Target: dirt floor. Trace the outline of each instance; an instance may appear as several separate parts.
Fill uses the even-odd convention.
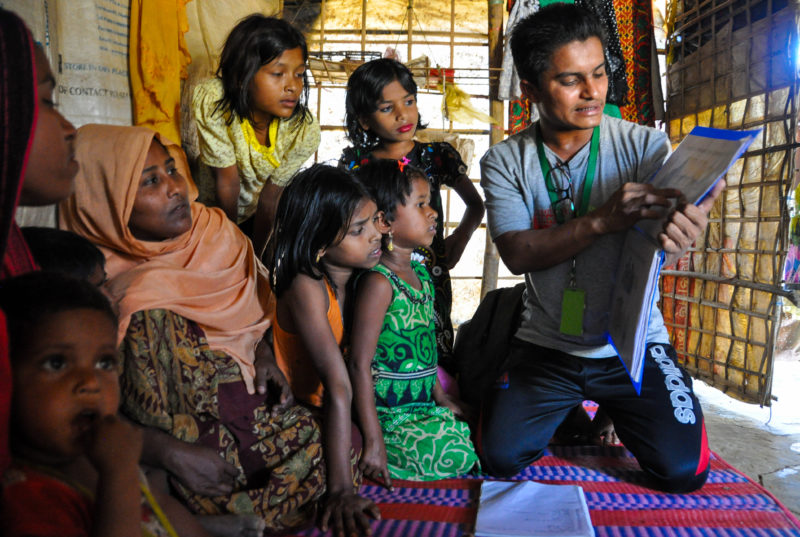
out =
[[[741,403],[700,382],[695,381],[695,390],[703,406],[710,448],[735,467],[762,485],[797,516],[800,517],[800,356],[792,350],[780,354],[776,357],[773,394],[777,399],[770,408]]]

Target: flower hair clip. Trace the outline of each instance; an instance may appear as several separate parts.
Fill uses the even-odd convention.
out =
[[[409,159],[405,156],[400,159],[399,158],[397,162],[400,172],[403,172],[406,165],[410,163]]]

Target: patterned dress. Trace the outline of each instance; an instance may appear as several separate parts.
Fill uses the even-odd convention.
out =
[[[201,514],[254,513],[263,517],[270,532],[279,532],[306,524],[314,517],[316,501],[325,493],[325,472],[319,427],[305,408],[295,405],[279,416],[272,417],[262,395],[248,395],[238,365],[225,353],[210,349],[203,332],[195,323],[167,310],[158,309],[134,313],[121,348],[124,359],[124,369],[121,377],[122,411],[139,424],[159,429],[181,440],[210,447],[239,469],[233,493],[225,496],[206,497],[193,493],[174,478],[172,484],[179,497],[193,512]]]
[[[433,312],[433,285],[425,267],[419,263],[412,261],[412,267],[422,283],[422,291],[416,290],[383,265],[377,265],[372,271],[385,275],[392,287],[392,301],[386,314],[371,367],[375,392],[376,410],[383,433],[389,471],[392,478],[414,480],[431,480],[455,477],[468,473],[478,466],[478,459],[471,441],[469,428],[465,422],[457,420],[450,409],[437,405],[433,399],[433,390],[437,376],[436,344],[431,324]]]
[[[424,263],[432,277],[435,290],[434,314],[436,343],[438,354],[439,364],[448,371],[455,371],[452,352],[453,344],[453,329],[450,315],[452,307],[452,292],[450,275],[445,255],[444,238],[444,213],[440,190],[443,184],[452,187],[459,176],[466,174],[467,167],[453,146],[445,142],[433,142],[427,143],[415,142],[414,148],[406,155],[410,165],[424,171],[430,183],[431,189],[431,205],[437,212],[437,233],[430,248],[420,247],[415,250],[415,255],[418,260]],[[349,147],[344,150],[340,160],[340,165],[353,171],[371,160],[376,159],[371,152]]]

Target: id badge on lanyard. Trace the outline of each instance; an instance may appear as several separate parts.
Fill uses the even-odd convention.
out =
[[[562,334],[573,336],[583,336],[583,321],[585,309],[585,290],[577,287],[576,258],[573,256],[570,271],[569,282],[562,295],[560,330]],[[595,127],[592,134],[589,159],[580,205],[576,207],[572,204],[573,216],[584,216],[588,210],[590,196],[596,170],[596,166],[599,149],[599,127]],[[558,205],[562,200],[558,199],[558,191],[553,183],[551,175],[551,167],[546,158],[541,135],[540,130],[537,137],[537,152],[553,210],[560,225],[565,221]],[[569,188],[573,187],[570,182]]]
[[[560,332],[566,335],[577,336],[582,336],[583,332],[583,320],[585,308],[585,290],[577,288],[575,274],[576,260],[573,256],[569,286],[563,291],[561,313]]]

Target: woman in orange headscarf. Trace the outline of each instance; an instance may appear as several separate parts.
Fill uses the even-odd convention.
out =
[[[90,239],[104,251],[109,279],[105,287],[119,308],[121,348],[125,362],[121,382],[123,394],[122,411],[149,429],[147,457],[170,473],[175,490],[193,511],[200,514],[257,513],[265,519],[269,531],[280,531],[305,523],[324,490],[320,430],[307,411],[294,405],[288,386],[275,364],[265,332],[269,327],[272,309],[266,272],[255,256],[251,243],[223,213],[194,201],[198,192],[189,178],[183,152],[175,145],[146,128],[87,125],[78,130],[77,158],[81,165],[73,196],[60,205],[61,226]]]

